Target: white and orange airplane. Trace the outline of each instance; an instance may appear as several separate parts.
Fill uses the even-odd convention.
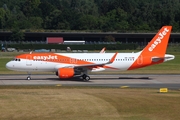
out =
[[[163,26],[160,30],[148,44],[142,51],[135,53],[103,53],[105,54],[97,53],[34,53],[22,54],[17,56],[11,61],[6,64],[6,67],[11,70],[22,71],[27,71],[29,75],[28,75],[27,79],[30,81],[31,77],[29,73],[35,71],[43,71],[56,72],[56,74],[60,79],[71,78],[77,76],[78,76],[82,77],[84,81],[88,81],[91,79],[88,75],[88,71],[95,72],[109,70],[118,70],[120,71],[131,70],[148,66],[161,63],[167,61],[172,60],[176,57],[174,55],[166,54],[165,55],[166,51],[171,31],[172,27],[173,26]]]

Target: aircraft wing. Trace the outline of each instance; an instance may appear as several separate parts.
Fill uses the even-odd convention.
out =
[[[117,51],[109,61],[105,63],[93,64],[87,64],[79,65],[75,65],[74,68],[81,67],[101,67],[107,64],[109,64],[113,63],[117,55]]]
[[[101,63],[95,64],[96,63],[92,64],[88,64],[76,65],[70,66],[72,65],[66,66],[63,67],[68,67],[71,68],[69,67],[75,68],[88,67],[86,68],[90,67],[88,68],[100,67],[104,66],[104,65],[113,63],[118,53],[117,51],[109,61],[105,63]]]
[[[105,47],[99,52],[101,53],[105,53],[106,48]]]

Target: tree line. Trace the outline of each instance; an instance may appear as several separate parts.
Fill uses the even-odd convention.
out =
[[[0,0],[0,30],[9,30],[13,31],[24,30],[69,30],[92,31],[100,31],[104,32],[108,31],[125,32],[139,32],[156,31],[164,25],[173,25],[173,32],[180,32],[180,0]],[[15,34],[20,34],[19,32]]]

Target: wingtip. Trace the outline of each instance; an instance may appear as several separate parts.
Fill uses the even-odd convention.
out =
[[[101,53],[105,53],[106,47],[105,47],[99,52]]]
[[[118,53],[117,51],[113,56],[109,62],[109,63],[113,63]]]

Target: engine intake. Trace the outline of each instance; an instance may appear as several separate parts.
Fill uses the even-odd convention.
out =
[[[57,74],[59,78],[72,78],[74,76],[74,72],[75,73],[73,68],[59,68]]]

